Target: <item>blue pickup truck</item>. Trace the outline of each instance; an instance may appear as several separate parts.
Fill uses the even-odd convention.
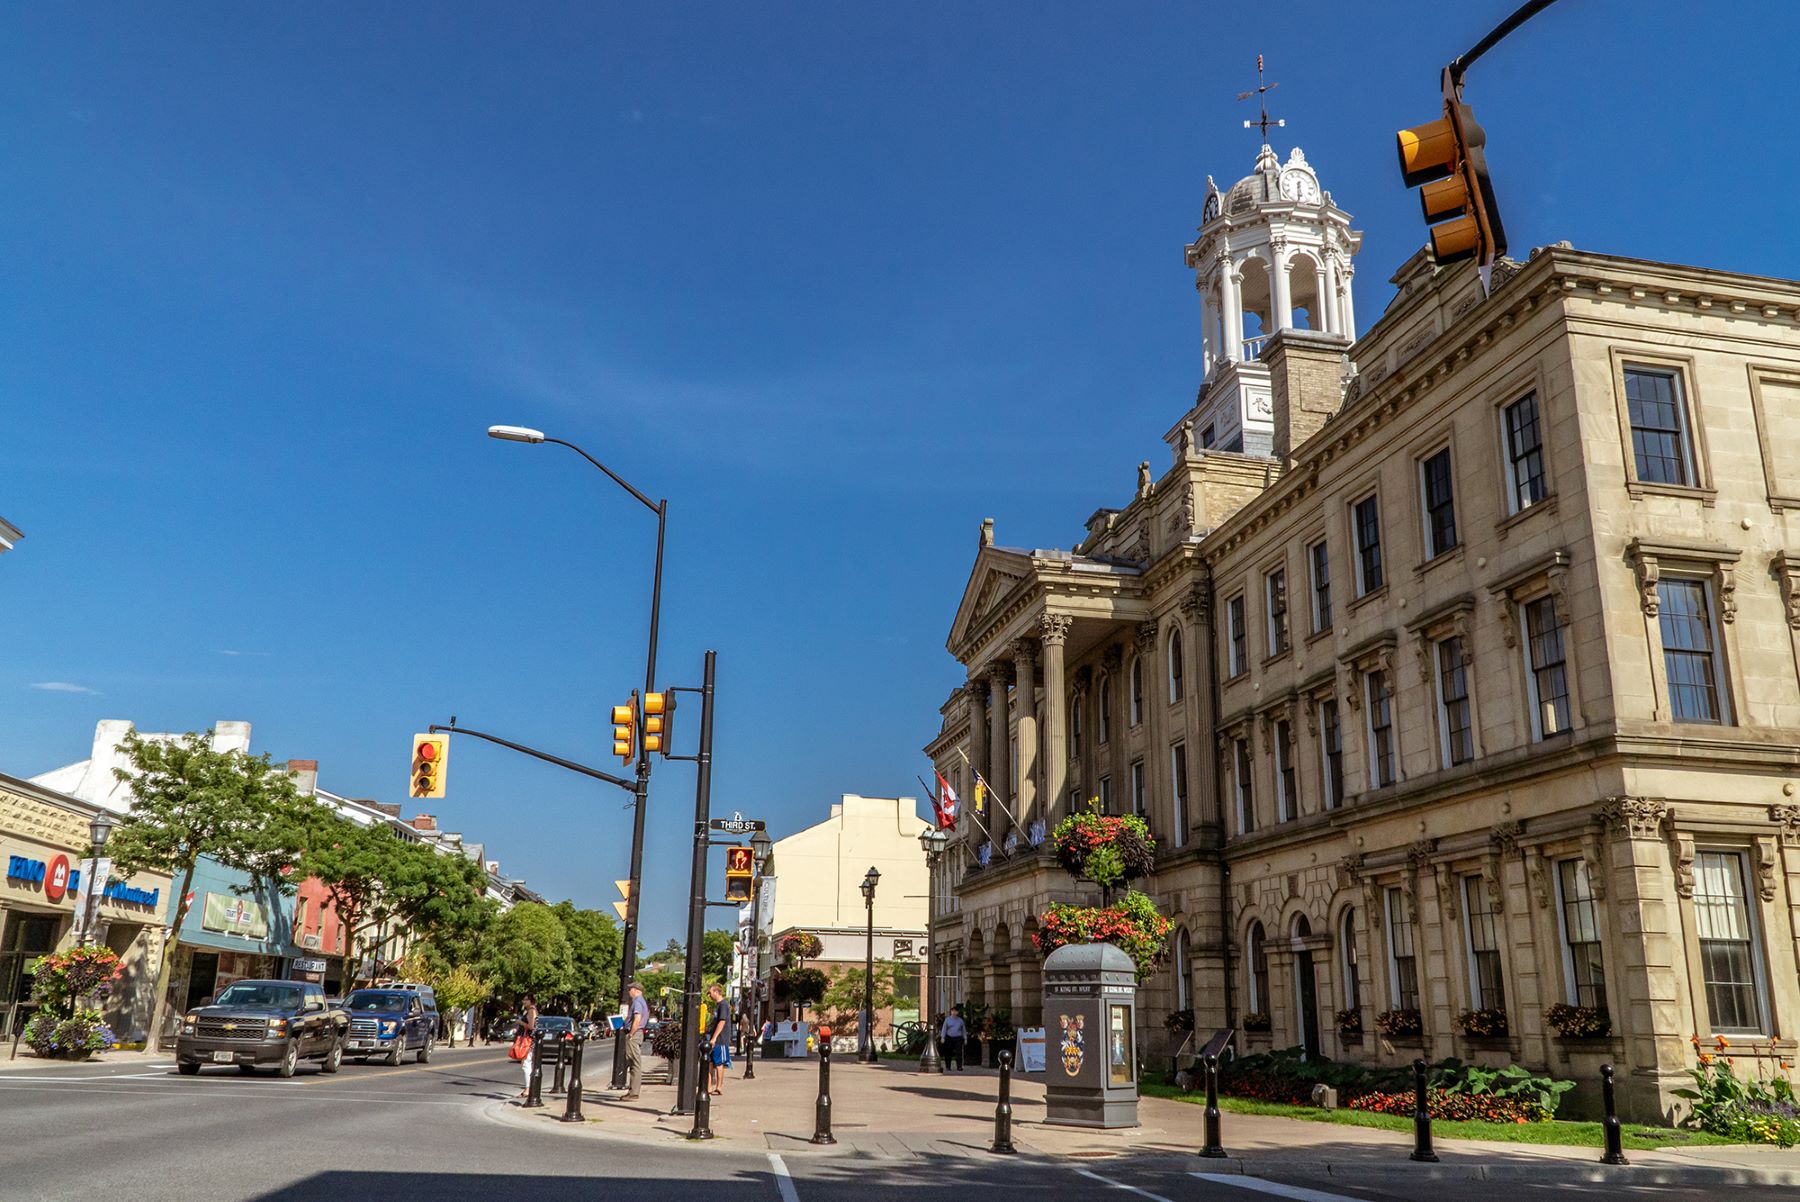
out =
[[[437,1019],[435,1004],[428,1007],[429,991],[397,988],[366,988],[353,991],[343,1002],[349,1018],[348,1039],[344,1054],[365,1063],[372,1057],[381,1056],[388,1065],[398,1065],[408,1052],[415,1052],[418,1063],[427,1062],[435,1043]]]

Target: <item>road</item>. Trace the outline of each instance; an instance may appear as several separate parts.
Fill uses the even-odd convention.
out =
[[[498,1047],[436,1051],[430,1065],[374,1066],[348,1064],[334,1077],[306,1064],[294,1080],[209,1069],[197,1078],[178,1077],[171,1065],[50,1065],[0,1073],[0,1199],[122,1198],[137,1202],[404,1202],[586,1202],[598,1198],[794,1202],[855,1198],[856,1202],[962,1202],[974,1195],[1025,1199],[1051,1190],[1169,1202],[1256,1202],[1273,1197],[1303,1202],[1354,1202],[1379,1199],[1531,1202],[1562,1197],[1698,1200],[1716,1191],[1666,1187],[1622,1188],[1405,1180],[1349,1185],[1340,1180],[1202,1179],[1198,1158],[1163,1155],[1082,1162],[967,1155],[892,1159],[807,1152],[774,1154],[761,1145],[656,1143],[607,1138],[600,1128],[523,1127],[495,1115],[518,1090],[519,1072]],[[1736,1202],[1789,1201],[1793,1191],[1735,1186]],[[589,1081],[605,1081],[605,1063],[589,1066]],[[589,1117],[604,1116],[605,1102],[590,1101]]]

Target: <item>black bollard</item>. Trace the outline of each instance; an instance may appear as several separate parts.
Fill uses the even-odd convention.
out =
[[[581,1076],[582,1063],[586,1037],[579,1036],[575,1038],[573,1050],[573,1059],[569,1072],[565,1112],[561,1117],[561,1121],[570,1122],[583,1122],[582,1101],[583,1086]]]
[[[542,1099],[542,1083],[541,1050],[543,1031],[534,1029],[531,1036],[532,1042],[531,1065],[527,1100],[522,1104],[527,1108],[542,1108],[545,1104]]]
[[[565,1032],[556,1037],[557,1062],[551,1092],[552,1096],[563,1095],[565,1088],[565,1065],[568,1058],[569,1041],[573,1038],[573,1032]]]
[[[831,1055],[828,1037],[821,1036],[819,1043],[820,1069],[819,1090],[816,1102],[815,1119],[815,1132],[810,1142],[817,1145],[828,1145],[837,1143],[831,1132],[831,1102],[829,1094],[830,1061]]]
[[[1000,1154],[1014,1154],[1016,1150],[1010,1138],[1012,1109],[1010,1099],[1012,1052],[1003,1048],[999,1054],[999,1091],[995,1114],[995,1129],[991,1151]]]
[[[754,1059],[756,1043],[756,1033],[750,1033],[744,1040],[745,1069],[742,1078],[744,1080],[755,1080],[754,1065]]]
[[[1616,1112],[1614,1085],[1615,1068],[1612,1064],[1603,1064],[1601,1068],[1604,1117],[1603,1123],[1604,1149],[1601,1163],[1609,1165],[1625,1165],[1629,1163],[1623,1153],[1622,1144],[1622,1128]]]
[[[1206,1093],[1206,1102],[1204,1114],[1204,1145],[1198,1154],[1205,1158],[1225,1158],[1227,1154],[1222,1146],[1221,1125],[1221,1113],[1218,1103],[1218,1075],[1219,1059],[1217,1055],[1206,1055],[1203,1059]]]
[[[1415,1096],[1414,1124],[1415,1128],[1415,1145],[1410,1157],[1412,1161],[1435,1163],[1439,1160],[1433,1149],[1431,1122],[1427,1097],[1426,1072],[1428,1063],[1422,1058],[1414,1060]]]
[[[711,1044],[702,1034],[698,1052],[698,1063],[693,1110],[694,1118],[692,1127],[685,1137],[690,1140],[709,1140],[715,1137],[710,1128],[710,1092],[709,1085]]]

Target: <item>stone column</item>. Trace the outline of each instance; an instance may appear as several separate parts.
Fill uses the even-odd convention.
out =
[[[983,775],[999,799],[989,809],[984,820],[997,846],[1004,838],[1007,828],[1006,809],[1014,805],[1011,780],[1010,727],[1008,696],[1008,672],[1002,664],[996,664],[990,668],[988,677],[989,697],[988,768]]]
[[[963,792],[959,800],[964,807],[973,807],[975,794],[974,772],[979,770],[985,778],[988,774],[988,728],[985,704],[987,690],[983,678],[971,677],[966,688],[969,710],[969,764],[971,771],[966,775]],[[980,839],[979,829],[973,821],[964,821],[959,817],[958,828],[971,843],[978,843]],[[984,815],[981,822],[987,822]]]
[[[1356,335],[1353,294],[1351,283],[1354,275],[1354,267],[1347,263],[1342,268],[1338,286],[1341,294],[1340,305],[1341,325],[1338,332],[1354,339]]]
[[[1167,689],[1156,687],[1166,679],[1158,669],[1158,622],[1151,620],[1138,625],[1133,633],[1143,690],[1143,722],[1145,735],[1146,817],[1163,846],[1169,846],[1168,825],[1157,819],[1166,812],[1172,817],[1172,805],[1165,806],[1165,801],[1172,797],[1168,749],[1161,735],[1162,715],[1167,703]]]
[[[1044,789],[1039,809],[1048,826],[1054,826],[1067,795],[1068,737],[1067,686],[1065,676],[1064,650],[1072,619],[1066,616],[1045,613],[1039,618],[1045,701],[1041,733]]]
[[[1265,331],[1266,335],[1277,329],[1291,328],[1293,323],[1291,303],[1291,294],[1285,241],[1278,239],[1271,243],[1270,281],[1271,285],[1271,329]]]
[[[1128,813],[1130,805],[1128,772],[1129,718],[1128,683],[1125,676],[1123,646],[1117,642],[1105,647],[1101,657],[1107,696],[1102,703],[1110,706],[1109,740],[1104,749],[1104,760],[1095,766],[1101,770],[1098,774],[1110,776],[1112,793],[1110,805],[1112,814]],[[1102,749],[1096,746],[1096,759],[1102,759]]]
[[[1027,827],[1038,814],[1038,779],[1039,733],[1036,702],[1036,643],[1028,638],[1019,640],[1013,648],[1016,680],[1018,758],[1018,779],[1014,788],[1016,799],[1013,809],[1019,823]]]
[[[1210,374],[1215,362],[1219,358],[1218,337],[1218,315],[1216,303],[1212,289],[1202,284],[1199,289],[1200,297],[1203,356],[1203,378]]]
[[[1226,362],[1239,362],[1242,358],[1243,325],[1239,287],[1241,283],[1241,275],[1227,253],[1222,253],[1218,275],[1223,322],[1222,357]]]
[[[1331,312],[1333,305],[1327,285],[1325,269],[1317,266],[1314,275],[1314,301],[1311,317],[1314,329],[1321,332],[1334,332],[1331,328],[1332,321]]]
[[[1336,255],[1327,251],[1323,256],[1324,264],[1324,279],[1320,297],[1324,326],[1327,333],[1345,333],[1340,308],[1339,287]]]

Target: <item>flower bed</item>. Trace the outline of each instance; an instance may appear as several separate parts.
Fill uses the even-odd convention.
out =
[[[1724,1036],[1716,1037],[1716,1052],[1697,1052],[1698,1065],[1690,1071],[1696,1087],[1673,1090],[1675,1095],[1692,1101],[1691,1121],[1705,1131],[1746,1142],[1766,1143],[1788,1148],[1800,1143],[1800,1103],[1789,1075],[1792,1065],[1778,1058],[1772,1040],[1768,1052],[1777,1067],[1771,1074],[1759,1058],[1756,1078],[1739,1078],[1735,1072],[1736,1057],[1727,1054],[1731,1045]],[[1690,1040],[1698,1050],[1701,1042],[1697,1034]]]
[[[1551,1112],[1535,1102],[1489,1094],[1471,1094],[1428,1088],[1426,1092],[1428,1109],[1433,1118],[1454,1121],[1479,1121],[1509,1123],[1545,1122],[1552,1117]],[[1416,1094],[1412,1089],[1400,1092],[1370,1092],[1351,1098],[1347,1104],[1352,1109],[1385,1114],[1410,1116],[1414,1113]]]

